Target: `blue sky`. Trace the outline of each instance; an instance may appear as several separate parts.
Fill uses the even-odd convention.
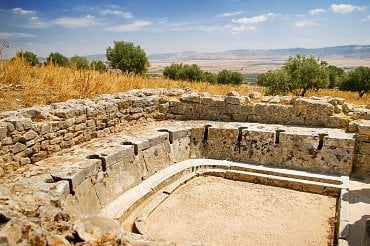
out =
[[[123,0],[119,1],[53,0],[1,0],[0,5],[0,41],[7,40],[11,46],[4,51],[3,57],[12,57],[18,49],[29,50],[40,56],[46,56],[51,52],[57,51],[67,56],[97,54],[105,53],[106,48],[113,45],[113,40],[131,41],[143,47],[147,54],[189,51],[213,52],[235,49],[270,49],[299,47],[312,48],[351,44],[370,44],[370,0],[362,1],[350,0],[346,1],[312,0],[308,1],[296,0],[188,0],[177,1],[173,0]]]

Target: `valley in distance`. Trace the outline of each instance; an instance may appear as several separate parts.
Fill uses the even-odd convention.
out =
[[[263,73],[269,70],[276,69],[283,65],[289,57],[295,56],[296,54],[311,55],[327,62],[331,65],[339,67],[347,71],[360,66],[370,67],[370,45],[346,45],[330,47],[309,49],[303,48],[278,49],[268,50],[253,50],[243,49],[209,53],[193,51],[188,51],[172,53],[147,55],[150,62],[149,74],[156,74],[161,75],[165,67],[173,63],[196,64],[200,66],[202,70],[213,72],[218,72],[224,69],[235,71],[245,74],[248,82],[254,82],[258,74]],[[104,53],[95,55],[87,56],[88,60],[106,60]]]

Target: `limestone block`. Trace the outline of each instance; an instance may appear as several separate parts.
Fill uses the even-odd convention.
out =
[[[355,154],[354,156],[353,167],[353,171],[352,169],[353,174],[357,176],[366,178],[369,177],[370,173],[370,155],[364,154]]]
[[[245,116],[252,115],[255,113],[255,106],[252,104],[249,104],[245,105],[241,105],[240,108],[240,114],[243,115],[247,115]]]
[[[225,111],[226,114],[240,114],[241,110],[241,105],[233,104],[226,104]]]
[[[19,131],[23,131],[26,130],[31,129],[32,125],[32,120],[30,118],[20,117],[12,117],[4,120],[5,122],[9,122],[10,123],[14,126],[15,130]]]
[[[337,114],[342,113],[343,109],[342,111],[342,105],[335,105],[334,108],[334,112]]]
[[[169,143],[169,134],[170,133],[161,131],[162,132],[157,131],[157,132],[150,133],[147,137],[149,140],[149,147],[152,147],[159,144],[164,143]]]
[[[232,116],[232,120],[238,122],[244,122],[248,121],[248,117],[245,115],[237,114],[233,114]]]
[[[118,146],[109,146],[105,148],[99,153],[99,158],[103,159],[105,164],[105,168],[107,168],[121,161],[127,157],[127,156],[135,154],[134,153],[134,146],[132,145],[122,145]]]
[[[280,103],[281,99],[280,100],[280,96],[276,95],[277,96],[273,96],[269,101],[271,103],[276,103],[274,104],[279,103]]]
[[[170,149],[170,145],[168,141],[156,145],[142,151],[149,177],[150,176],[168,166],[171,164]]]
[[[357,146],[358,148],[357,153],[360,154],[370,155],[370,142],[358,142]],[[370,163],[370,158],[369,161]]]
[[[233,150],[237,144],[239,132],[238,128],[234,127],[225,128],[213,127],[208,128],[208,134],[207,147],[204,151],[208,158],[217,159],[226,159],[231,158]]]
[[[99,213],[101,209],[101,205],[93,184],[91,178],[87,178],[89,179],[86,179],[80,184],[75,188],[75,196],[78,202],[77,207],[79,211],[83,214],[97,214]]]
[[[170,134],[170,138],[171,136],[173,141],[174,140],[182,138],[190,137],[191,133],[191,128],[185,128],[183,129],[169,129]]]
[[[278,104],[267,105],[267,114],[264,116],[269,117],[271,117],[272,121],[279,121],[279,118],[287,118],[288,116],[288,107],[292,107],[290,106]]]
[[[345,100],[344,98],[334,97],[336,98],[332,98],[328,100],[328,103],[332,104],[334,106],[339,105],[343,105],[345,101]]]
[[[38,108],[36,107],[30,107],[32,108],[27,108],[19,110],[20,113],[23,117],[30,118],[34,121],[37,121],[46,119],[50,116],[49,111],[47,107]]]
[[[224,98],[220,97],[204,97],[201,99],[201,103],[212,107],[224,107],[225,105],[225,103]]]
[[[280,99],[281,103],[286,104],[292,104],[293,99],[292,96],[281,96]]]
[[[310,115],[313,117],[320,116],[318,115],[325,116],[331,116],[334,112],[334,106],[329,103],[320,100],[316,100],[305,98],[297,98],[294,103],[294,108],[297,109],[298,113],[302,114],[303,115]]]
[[[198,93],[197,92],[193,92],[191,93],[183,94],[180,99],[180,101],[185,102],[199,103],[200,101],[200,97]]]
[[[256,115],[265,116],[266,116],[268,112],[267,111],[268,105],[265,103],[259,103],[255,104],[255,111]]]
[[[232,91],[228,92],[226,96],[240,96],[240,94],[236,91]]]
[[[244,102],[245,98],[244,100],[244,97],[238,96],[226,96],[224,99],[224,100],[226,104],[239,105]]]
[[[91,241],[96,240],[103,236],[107,236],[109,234],[124,234],[119,225],[116,221],[107,218],[94,215],[89,215],[81,218],[76,221],[74,225],[74,230],[76,230],[80,238],[86,241]]]
[[[15,144],[13,148],[13,154],[16,154],[23,151],[27,149],[27,146],[19,142],[15,143]]]
[[[164,104],[160,104],[159,107],[159,112],[162,113],[167,113],[169,109],[169,103],[162,103]]]
[[[344,103],[342,108],[344,113],[346,113],[353,112],[354,110],[354,108],[352,104]]]
[[[64,160],[60,157],[48,158],[47,162],[52,162],[54,161],[59,162],[63,160],[65,165],[57,167],[50,167],[50,173],[52,177],[57,180],[70,180],[72,186],[72,190],[76,189],[84,180],[94,175],[102,170],[101,160],[95,159],[83,159],[78,161],[77,159],[71,159],[67,165],[68,160]],[[64,158],[67,159],[67,157]]]
[[[259,130],[255,129],[243,129],[241,139],[238,145],[238,147],[234,153],[234,159],[244,162],[249,162],[263,164],[267,164],[271,162],[273,158],[273,152],[275,148],[274,139],[275,132],[267,129],[263,129]]]
[[[98,197],[101,204],[104,206],[116,198],[124,192],[133,187],[141,182],[146,175],[146,171],[145,166],[143,162],[137,162],[135,157],[133,153],[113,165],[109,166],[105,172],[98,173],[92,180]]]
[[[56,109],[51,111],[50,113],[60,118],[71,118],[75,116],[76,116],[76,112],[75,109],[71,108],[59,108],[61,109]]]
[[[173,160],[175,163],[187,160],[190,158],[190,136],[182,136],[184,137],[180,137],[174,138],[173,142],[171,145],[171,151],[173,156]]]
[[[368,120],[362,120],[360,121],[359,121],[357,125],[358,131],[359,134],[364,135],[370,135],[370,121]]]
[[[261,97],[261,93],[257,92],[251,92],[249,95],[249,97],[253,99],[257,99]]]

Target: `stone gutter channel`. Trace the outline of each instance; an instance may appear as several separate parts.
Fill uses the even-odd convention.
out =
[[[314,128],[253,123],[201,121],[162,121],[143,126],[135,134],[119,133],[86,143],[58,153],[33,165],[13,172],[3,179],[0,186],[2,206],[0,239],[10,245],[29,240],[35,240],[45,245],[58,243],[66,245],[79,242],[98,244],[103,240],[123,240],[139,244],[152,243],[156,245],[167,245],[171,242],[154,241],[147,238],[142,223],[148,214],[181,184],[198,175],[211,175],[224,177],[230,179],[265,184],[333,196],[337,197],[336,236],[336,244],[346,245],[348,234],[348,177],[352,170],[353,158],[356,142],[354,133],[347,133],[343,130],[327,128]],[[123,231],[115,221],[122,223],[130,212],[139,204],[162,188],[166,189],[147,210],[141,214],[135,222],[136,230],[144,232],[142,236]],[[104,237],[109,232],[110,237]]]

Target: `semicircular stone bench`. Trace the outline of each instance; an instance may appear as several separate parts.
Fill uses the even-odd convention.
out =
[[[54,204],[81,215],[98,215],[124,223],[129,214],[146,200],[151,200],[156,197],[137,217],[133,223],[137,230],[145,235],[144,219],[178,187],[192,178],[201,175],[209,175],[277,186],[338,197],[345,197],[348,189],[348,176],[351,171],[355,143],[354,134],[337,129],[321,128],[305,128],[290,126],[249,123],[191,122],[182,122],[181,127],[174,126],[172,122],[163,122],[160,128],[132,136],[120,133],[73,148],[68,151],[38,162],[37,173],[31,174],[24,181],[29,190],[28,196],[33,196],[38,192],[51,199]],[[337,225],[340,238],[345,238],[348,214],[344,200],[339,199],[338,217],[340,219]]]

